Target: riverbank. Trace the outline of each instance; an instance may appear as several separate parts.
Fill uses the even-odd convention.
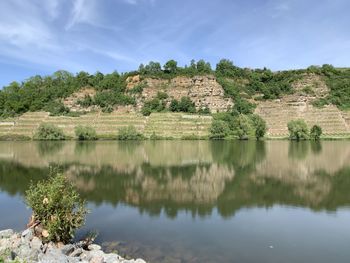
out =
[[[28,263],[37,262],[57,263],[64,262],[73,263],[77,262],[94,263],[145,263],[145,261],[141,259],[135,259],[127,260],[115,253],[106,253],[101,250],[101,246],[94,244],[90,244],[86,248],[82,242],[74,243],[65,245],[61,244],[48,243],[44,244],[42,242],[38,237],[34,236],[33,231],[29,229],[24,231],[21,233],[17,233],[11,229],[10,229],[0,231],[0,262],[24,262]]]

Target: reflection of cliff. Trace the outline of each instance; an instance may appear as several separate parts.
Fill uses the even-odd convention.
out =
[[[350,185],[350,153],[349,142],[324,142],[316,146],[308,142],[296,144],[283,141],[259,142],[172,142],[144,142],[125,144],[106,142],[96,142],[92,144],[83,144],[65,143],[59,146],[55,145],[48,147],[41,145],[41,150],[33,143],[25,143],[22,149],[13,143],[7,148],[0,147],[0,158],[10,161],[0,161],[0,189],[11,194],[19,193],[23,194],[30,180],[36,181],[47,176],[49,163],[59,164],[71,181],[75,184],[86,199],[98,204],[104,202],[116,205],[121,203],[137,207],[142,212],[158,215],[163,211],[169,216],[175,216],[179,210],[187,210],[195,214],[204,215],[210,213],[216,206],[221,216],[231,216],[242,207],[271,206],[277,204],[308,207],[317,210],[324,209],[333,210],[350,204],[348,192]],[[34,164],[32,168],[24,157],[31,155],[26,152],[34,149],[32,145],[37,148],[31,160]],[[37,163],[35,157],[43,156]]]
[[[78,163],[80,164],[98,167],[107,166],[113,167],[117,170],[122,171],[134,170],[137,167],[146,162],[152,165],[173,166],[186,164],[207,163],[212,162],[212,155],[209,141],[188,141],[184,142],[174,141],[115,142],[101,142],[5,142],[0,142],[0,158],[17,162],[30,167],[48,167],[51,163],[64,164]]]

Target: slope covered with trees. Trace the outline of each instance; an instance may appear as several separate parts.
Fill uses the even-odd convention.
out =
[[[288,94],[292,94],[294,90],[292,84],[306,74],[315,74],[321,77],[326,83],[329,89],[329,95],[313,102],[315,106],[321,107],[327,104],[333,104],[344,110],[350,108],[350,69],[339,69],[327,64],[320,67],[312,66],[306,69],[274,72],[268,69],[250,69],[237,67],[229,60],[223,59],[216,66],[215,71],[209,63],[202,60],[196,62],[192,60],[189,66],[179,67],[176,61],[171,60],[162,65],[157,62],[151,62],[146,65],[141,64],[138,70],[131,72],[120,74],[116,72],[105,74],[98,72],[93,75],[83,71],[75,74],[64,71],[58,71],[48,76],[34,76],[20,83],[13,82],[3,88],[0,92],[0,117],[8,117],[18,115],[30,111],[47,111],[54,115],[62,115],[71,114],[69,109],[62,103],[63,99],[85,87],[91,87],[96,90],[96,94],[93,98],[88,96],[79,102],[82,106],[98,105],[105,112],[113,111],[114,107],[120,105],[135,105],[136,101],[135,97],[142,91],[143,85],[136,86],[128,91],[126,81],[129,76],[139,75],[141,79],[149,78],[166,79],[171,79],[179,76],[192,77],[200,75],[214,75],[217,81],[223,88],[227,97],[231,98],[239,112],[251,111],[255,108],[254,101],[276,99]],[[161,104],[161,98],[148,104],[145,111],[182,111],[175,100],[168,108]],[[194,111],[191,105],[185,109],[190,112]],[[155,106],[156,102],[160,104]]]

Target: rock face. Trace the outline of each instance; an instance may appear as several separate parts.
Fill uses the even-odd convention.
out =
[[[33,262],[52,263],[59,263],[63,262],[72,263],[78,262],[95,263],[145,263],[145,261],[141,259],[131,260],[127,260],[114,253],[104,253],[99,245],[93,244],[88,247],[88,250],[83,249],[81,243],[70,244],[63,246],[57,245],[53,243],[49,243],[43,244],[40,239],[34,236],[32,230],[27,230],[20,234],[15,233],[12,229],[0,231],[0,262],[12,262],[14,259],[17,262],[24,262],[29,263]]]
[[[168,103],[173,99],[179,100],[183,97],[189,97],[194,102],[197,109],[208,107],[212,113],[225,111],[233,105],[232,100],[224,97],[224,90],[217,82],[215,77],[210,75],[205,76],[196,76],[191,78],[187,77],[177,77],[168,80],[164,79],[147,78],[142,81],[139,76],[135,76],[127,78],[127,87],[130,89],[141,83],[147,84],[143,91],[141,97],[138,101],[138,108],[141,108],[145,100],[149,100],[157,96],[158,91],[166,92],[169,96]]]

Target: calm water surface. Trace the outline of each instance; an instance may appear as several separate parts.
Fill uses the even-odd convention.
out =
[[[107,250],[116,250],[121,254],[144,258],[151,262],[315,262],[350,262],[350,142],[344,141],[313,143],[308,142],[292,143],[285,141],[251,142],[167,141],[145,142],[90,142],[86,143],[66,142],[0,142],[0,229],[8,228],[23,229],[31,213],[23,204],[23,195],[30,182],[45,179],[51,166],[58,166],[76,186],[83,197],[87,199],[91,212],[88,216],[86,225],[78,234],[78,238],[93,229],[99,232],[98,241]]]

